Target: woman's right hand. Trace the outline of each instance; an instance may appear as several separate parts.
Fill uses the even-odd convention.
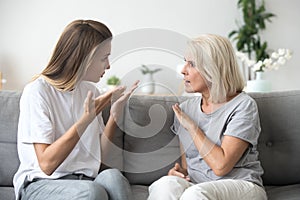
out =
[[[122,91],[122,93],[117,93],[119,92],[114,93],[112,100],[111,111],[110,109],[110,114],[114,119],[114,120],[117,124],[123,115],[124,107],[127,101],[137,87],[138,87],[139,81],[136,81],[131,87],[128,91]]]
[[[110,105],[112,100],[117,96],[118,98],[123,95],[124,92],[126,88],[125,86],[118,86],[111,90],[110,90],[103,94],[99,96],[95,99],[96,113],[97,116],[106,106]]]
[[[82,115],[78,122],[76,124],[77,130],[79,135],[81,135],[89,124],[93,121],[96,116],[95,100],[93,98],[93,93],[90,91],[88,91],[86,98],[84,102],[83,108],[84,110]]]
[[[112,100],[113,95],[118,94],[120,94],[116,96],[123,96],[122,95],[125,90],[127,88],[123,86],[119,86],[101,95],[94,99],[93,97],[93,93],[90,91],[88,91],[83,107],[84,107],[84,111],[81,118],[78,123],[77,126],[79,126],[84,129],[85,128],[89,125],[102,110],[111,103],[111,98]]]
[[[175,166],[169,170],[168,175],[171,176],[176,176],[186,179],[188,181],[190,181],[190,178],[189,177],[186,169],[182,168],[180,164],[179,163],[175,163]]]

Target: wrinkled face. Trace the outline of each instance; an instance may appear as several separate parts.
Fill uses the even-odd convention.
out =
[[[185,90],[187,93],[197,93],[195,92],[202,93],[208,91],[208,88],[204,78],[203,77],[196,66],[195,67],[195,62],[193,58],[192,57],[187,55],[185,58],[185,64],[181,72],[184,76],[184,80]]]
[[[87,71],[83,80],[94,82],[99,82],[100,78],[102,78],[105,73],[105,70],[110,69],[109,56],[111,52],[111,43],[110,41],[102,44],[98,47],[95,53],[95,55],[91,63],[91,64],[87,70]]]

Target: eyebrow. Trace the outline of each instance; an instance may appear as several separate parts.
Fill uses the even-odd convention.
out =
[[[189,62],[194,62],[192,60],[188,60],[184,57],[183,56],[184,61]]]
[[[188,60],[187,61],[185,57],[184,56],[184,61],[189,63],[190,65],[194,67],[195,66],[194,61]]]

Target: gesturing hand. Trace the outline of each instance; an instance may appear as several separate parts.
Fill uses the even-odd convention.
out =
[[[133,92],[138,86],[139,81],[136,81],[131,87],[131,89],[125,92],[124,91],[126,89],[125,87],[123,91],[117,91],[112,95],[112,104],[110,112],[111,116],[114,118],[115,122],[118,122],[123,114],[124,106],[126,103],[128,99]]]
[[[79,135],[81,135],[89,124],[93,121],[96,116],[95,100],[93,98],[93,93],[90,91],[88,91],[86,98],[84,102],[83,109],[84,107],[83,113],[81,117],[77,123],[76,124],[77,130]]]
[[[169,170],[168,175],[172,176],[176,176],[186,179],[188,181],[190,181],[190,178],[188,177],[187,170],[182,168],[179,163],[175,163],[175,166]]]
[[[110,90],[99,96],[95,99],[96,115],[98,115],[104,108],[110,104],[112,98],[118,96],[117,94],[119,94],[119,97],[124,92],[126,88],[123,86],[118,86],[111,90]]]
[[[79,133],[82,133],[85,129],[95,118],[106,106],[110,104],[110,101],[112,104],[110,112],[116,122],[118,121],[120,116],[122,116],[123,112],[123,108],[127,100],[132,93],[138,86],[139,81],[136,81],[132,86],[130,90],[124,93],[126,87],[122,86],[119,86],[99,96],[95,99],[93,99],[93,93],[90,91],[88,91],[86,99],[85,99],[83,107],[84,107],[84,111],[81,118],[80,119],[77,124],[77,128]]]
[[[172,108],[176,116],[180,123],[186,130],[190,131],[195,129],[196,127],[196,125],[194,121],[186,114],[182,111],[178,104],[176,104],[172,106]]]
[[[83,107],[84,109],[82,116],[78,122],[77,127],[78,125],[78,129],[83,130],[87,127],[102,110],[108,105],[109,105],[112,98],[113,94],[122,94],[126,88],[122,86],[119,86],[101,95],[99,95],[95,100],[93,97],[93,93],[90,91],[88,91]]]

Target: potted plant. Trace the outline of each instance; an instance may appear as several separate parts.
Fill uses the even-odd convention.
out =
[[[155,90],[155,82],[153,78],[153,74],[158,72],[159,71],[163,70],[159,68],[153,69],[151,69],[145,65],[142,65],[140,70],[144,76],[143,80],[143,84],[141,85],[141,89],[143,93],[149,94],[153,94]]]
[[[271,22],[271,18],[275,16],[273,13],[266,12],[264,0],[260,0],[258,5],[256,0],[239,0],[237,4],[242,11],[243,17],[243,25],[236,30],[231,31],[229,34],[229,38],[233,38],[234,41],[236,41],[236,47],[238,51],[236,56],[242,61],[243,67],[243,73],[247,82],[247,91],[251,92],[256,91],[263,92],[271,90],[271,83],[263,78],[265,71],[273,70],[277,70],[280,65],[284,65],[286,61],[290,59],[292,55],[292,51],[288,49],[281,48],[276,51],[268,51],[267,47],[267,42],[261,40],[260,35],[262,31],[266,29],[266,21]]]
[[[271,18],[275,16],[273,13],[266,12],[264,1],[265,0],[261,0],[259,5],[256,4],[257,0],[239,0],[237,4],[242,11],[243,17],[243,25],[236,30],[231,31],[228,36],[234,40],[232,41],[236,41],[236,46],[237,50],[241,52],[246,53],[249,59],[253,59],[257,62],[265,59],[270,57],[267,51],[267,41],[262,41],[260,35],[262,30],[265,30],[266,26],[266,21],[271,22]]]
[[[120,79],[115,75],[112,76],[107,79],[107,84],[110,89],[115,87],[120,84]]]
[[[141,70],[141,71],[143,75],[150,74],[151,75],[161,70],[160,68],[159,68],[152,70],[145,65],[140,66],[142,67]]]

